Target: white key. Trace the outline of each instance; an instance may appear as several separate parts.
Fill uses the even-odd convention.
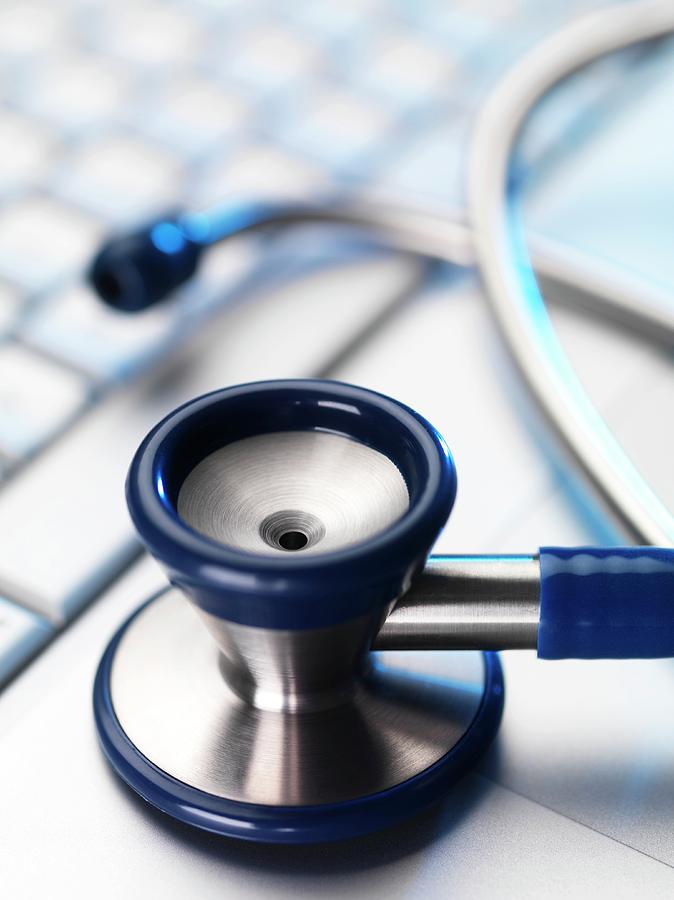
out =
[[[323,170],[317,165],[300,159],[269,145],[258,144],[248,146],[243,150],[206,167],[200,172],[193,196],[195,205],[206,207],[230,195],[266,198],[296,198],[314,195],[324,189],[326,180]]]
[[[0,169],[0,190],[5,191],[15,190],[26,184],[36,182],[44,172],[53,148],[53,140],[46,127],[21,115],[3,109],[0,115],[0,158],[2,162]]]
[[[0,449],[8,456],[21,457],[35,449],[70,419],[84,403],[87,391],[86,382],[82,377],[43,358],[30,350],[19,345],[10,343],[0,346]]]
[[[28,289],[34,290],[43,289],[82,267],[91,256],[102,235],[100,224],[84,214],[54,201],[41,198],[30,198],[4,206],[0,212],[0,274]]]
[[[167,208],[176,198],[179,172],[176,160],[168,153],[136,138],[121,136],[112,136],[86,142],[70,156],[68,164],[55,181],[54,189],[67,199],[109,219],[126,224],[131,220],[143,217],[156,208]]]
[[[497,23],[504,19],[510,18],[523,11],[523,0],[460,0],[452,5],[457,7],[468,15],[474,15],[481,16],[489,20],[493,20]]]
[[[176,318],[173,307],[164,305],[136,314],[118,312],[103,304],[88,287],[79,284],[70,287],[40,306],[26,321],[20,332],[21,338],[31,345],[74,364],[99,379],[104,380],[128,376],[144,362],[150,354],[157,351],[177,328]]]
[[[43,618],[5,599],[0,596],[0,686],[42,646],[52,636],[54,629]]]
[[[381,12],[382,0],[342,0],[338,3],[317,3],[313,0],[294,0],[290,7],[290,13],[298,24],[309,32],[314,40],[318,39],[327,41],[340,40],[361,30],[371,28],[373,20]],[[388,4],[385,12],[388,16]]]
[[[233,50],[223,58],[222,69],[228,79],[232,76],[241,82],[259,91],[267,91],[276,92],[290,82],[307,76],[317,62],[318,54],[310,41],[304,40],[294,32],[279,26],[272,25],[253,28],[237,37]]]
[[[96,33],[96,39],[107,52],[111,51],[142,66],[168,66],[194,58],[202,37],[194,18],[159,2],[140,2],[120,4],[103,4],[103,12],[98,15],[90,30]]]
[[[655,355],[652,343],[635,340],[628,330],[611,326],[604,318],[594,317],[558,304],[551,304],[549,308],[553,324],[565,350],[568,354],[574,371],[597,405],[605,411],[620,403],[625,392],[642,371],[652,371]],[[598,348],[600,348],[601,365],[597,365]],[[667,361],[671,371],[671,362]]]
[[[391,31],[372,42],[367,42],[354,68],[358,72],[363,72],[357,78],[358,84],[395,105],[398,109],[407,103],[430,101],[432,96],[440,92],[449,93],[452,88],[452,80],[458,68],[447,50],[412,38],[408,33]]]
[[[20,298],[17,292],[4,284],[0,284],[0,336],[13,328],[18,319],[21,306]]]
[[[159,94],[150,99],[149,108],[143,110],[139,124],[142,129],[157,139],[188,154],[204,153],[217,142],[232,138],[243,130],[249,113],[249,108],[242,97],[209,80],[190,76],[186,70],[169,83],[164,83]]]
[[[377,167],[376,176],[384,191],[411,195],[413,203],[423,202],[426,197],[436,204],[445,203],[451,207],[464,206],[466,149],[470,131],[470,123],[466,115],[454,114],[451,120],[432,131],[426,131],[416,140],[412,140],[392,160]]]
[[[330,89],[316,92],[302,102],[298,101],[295,115],[288,115],[278,130],[278,136],[288,145],[311,157],[317,158],[329,166],[338,167],[347,165],[365,154],[384,139],[391,124],[391,117],[379,104],[359,98],[346,91]]]
[[[63,40],[64,17],[62,3],[32,2],[25,0],[14,0],[14,2],[4,2],[0,4],[0,54],[4,57],[17,57],[38,52]]]
[[[247,14],[254,14],[259,11],[247,0],[178,0],[177,6],[187,9],[191,16],[207,22],[210,26],[214,23],[230,22],[237,23]]]
[[[71,51],[67,53],[53,55],[37,61],[20,81],[18,100],[23,107],[55,124],[59,129],[72,128],[108,120],[116,116],[123,104],[128,108],[132,99],[131,91],[132,81],[129,70],[99,56],[80,54]]]
[[[649,366],[644,365],[629,387],[620,397],[616,397],[610,422],[618,439],[638,465],[656,493],[674,515],[674,480],[672,476],[672,458],[674,454],[674,419],[671,412],[674,407],[674,370],[670,355],[652,354]]]

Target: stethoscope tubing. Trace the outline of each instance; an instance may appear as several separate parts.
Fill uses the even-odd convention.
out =
[[[638,544],[668,547],[674,546],[674,517],[655,495],[595,409],[576,376],[554,332],[534,273],[568,288],[575,301],[663,346],[674,346],[674,308],[655,287],[649,292],[593,262],[590,268],[582,255],[534,237],[526,249],[508,187],[508,169],[515,141],[525,119],[542,96],[564,78],[598,58],[634,44],[666,36],[674,30],[674,7],[661,0],[642,1],[593,13],[572,22],[525,55],[498,84],[480,111],[469,156],[468,218],[375,202],[371,196],[306,203],[284,201],[229,203],[206,211],[170,216],[103,247],[92,267],[91,278],[99,291],[110,275],[130,286],[130,298],[107,299],[122,309],[139,309],[156,302],[193,274],[203,249],[240,234],[310,222],[339,223],[372,232],[396,250],[464,266],[475,265],[483,278],[486,296],[503,339],[529,391],[565,447],[632,541]]]
[[[596,59],[639,42],[665,36],[674,29],[674,7],[669,3],[646,1],[593,13],[568,25],[527,54],[502,80],[480,111],[469,157],[469,211],[478,266],[485,284],[487,297],[503,338],[535,400],[579,466],[636,543],[664,546],[674,545],[674,517],[659,500],[626,455],[587,397],[557,340],[527,258],[508,195],[508,165],[515,140],[530,110],[555,84]]]

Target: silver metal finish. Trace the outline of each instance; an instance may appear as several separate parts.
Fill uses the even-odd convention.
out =
[[[586,474],[635,540],[642,543],[671,546],[674,542],[674,519],[641,477],[590,402],[572,370],[553,331],[540,296],[524,280],[519,235],[513,234],[507,184],[509,160],[515,140],[524,120],[538,100],[559,81],[595,59],[629,45],[668,34],[674,29],[674,8],[671,3],[648,1],[602,10],[575,21],[537,46],[502,79],[481,111],[473,138],[469,175],[469,204],[477,260],[500,330],[536,400]]]
[[[343,801],[380,791],[418,774],[447,753],[460,740],[477,712],[484,691],[484,667],[481,653],[395,653],[371,654],[372,667],[354,681],[352,692],[344,701],[327,709],[299,714],[261,709],[243,700],[223,679],[217,647],[181,594],[171,589],[147,606],[135,619],[118,644],[111,679],[113,707],[123,729],[139,751],[168,774],[206,792],[239,801],[265,804],[304,805]]]
[[[362,616],[329,628],[296,630],[269,629],[247,626],[225,621],[197,609],[198,614],[222,651],[220,663],[222,674],[231,689],[248,703],[262,709],[293,712],[322,709],[339,704],[352,695],[357,677],[365,673],[369,665],[369,649],[381,623],[382,614]]]
[[[339,205],[315,203],[269,205],[261,208],[260,217],[252,222],[246,230],[254,230],[276,225],[285,226],[310,222],[345,225],[375,232],[391,247],[403,253],[438,259],[462,267],[479,265],[471,226],[462,210],[430,209],[427,203],[421,209],[406,203],[383,201],[379,195],[366,194],[363,198],[348,198]],[[660,344],[674,347],[674,311],[664,292],[640,279],[632,278],[623,270],[617,271],[597,258],[588,256],[553,240],[534,233],[528,243],[532,265],[538,277],[558,290],[549,298],[557,304],[579,306]]]
[[[414,580],[410,589],[396,604],[373,642],[376,649],[536,649],[540,610],[540,566],[537,557],[452,557],[438,556],[430,558],[423,572]]]
[[[177,507],[180,516],[197,531],[223,544],[259,554],[275,555],[296,551],[304,554],[329,552],[357,543],[382,531],[403,515],[410,503],[405,482],[396,466],[384,454],[339,434],[303,431],[262,434],[232,443],[209,455],[193,469],[180,489]]]

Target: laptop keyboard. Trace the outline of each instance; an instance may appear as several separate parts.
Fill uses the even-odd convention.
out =
[[[246,294],[261,276],[280,286],[295,273],[270,242],[251,238],[232,253],[214,254],[197,279],[163,307],[129,318],[99,305],[81,275],[103,234],[176,204],[207,205],[234,193],[303,195],[332,185],[354,189],[366,184],[456,208],[462,203],[466,143],[477,106],[491,82],[532,42],[591,4],[524,0],[459,3],[365,0],[336,3],[194,2],[21,2],[0,6],[0,351],[0,686],[28,662],[139,551],[122,503],[123,476],[139,436],[174,403],[212,385],[199,366],[174,390],[152,377],[156,362],[169,357],[217,311]],[[341,310],[327,355],[335,355],[399,297],[402,284],[412,290],[420,277],[419,267],[407,267],[394,277],[365,280],[349,311]],[[540,133],[528,135],[528,166],[544,162],[548,122]],[[324,371],[323,359],[297,363],[279,374],[309,375]]]

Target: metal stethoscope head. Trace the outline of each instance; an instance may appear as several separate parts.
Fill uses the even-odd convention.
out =
[[[455,464],[443,439],[419,414],[389,398],[354,386],[322,381],[278,381],[230,387],[193,400],[167,416],[146,437],[131,464],[126,499],[141,540],[167,571],[171,587],[148,601],[122,626],[103,656],[94,687],[95,714],[102,745],[115,770],[144,798],[178,819],[214,832],[255,840],[311,842],[362,833],[401,819],[430,804],[473,764],[497,731],[503,703],[503,680],[495,649],[532,648],[546,659],[674,656],[674,562],[672,518],[643,484],[580,395],[540,318],[539,298],[521,289],[517,254],[505,229],[504,168],[511,142],[525,111],[555,80],[603,52],[667,32],[674,26],[674,14],[650,3],[606,13],[569,28],[523,62],[488,102],[475,138],[471,229],[424,216],[350,205],[243,204],[204,214],[169,216],[103,247],[91,269],[91,279],[105,301],[131,312],[156,303],[193,274],[205,248],[227,237],[266,226],[314,219],[377,227],[396,247],[446,258],[474,255],[482,271],[502,331],[534,394],[581,464],[633,536],[664,547],[546,548],[528,556],[427,557],[452,507],[456,488]],[[492,167],[484,149],[507,121]]]
[[[656,548],[546,549],[527,557],[427,557],[455,501],[456,475],[450,451],[432,426],[409,408],[374,392],[335,382],[299,380],[257,383],[227,388],[193,400],[169,415],[150,432],[133,459],[127,482],[127,505],[142,541],[167,572],[172,588],[151,599],[122,626],[103,657],[95,685],[95,712],[104,750],[119,774],[147,800],[180,819],[209,830],[248,839],[301,842],[345,837],[391,823],[433,802],[484,751],[499,725],[504,685],[495,649],[536,647],[540,658],[674,655],[674,552]]]

